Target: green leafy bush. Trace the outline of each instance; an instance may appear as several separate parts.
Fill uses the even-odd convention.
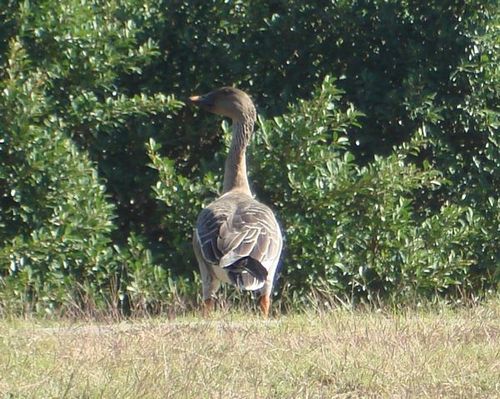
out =
[[[191,249],[191,226],[199,209],[218,194],[227,137],[218,134],[217,118],[194,111],[175,99],[232,83],[251,93],[262,116],[250,152],[252,180],[259,197],[277,209],[287,234],[282,293],[303,299],[310,291],[352,298],[406,298],[456,293],[474,295],[498,286],[500,234],[498,104],[499,94],[498,5],[492,0],[462,2],[370,1],[304,2],[228,1],[159,3],[153,0],[87,1],[74,0],[23,2],[6,0],[0,8],[0,297],[18,309],[30,303],[42,308],[107,306],[127,312],[157,311],[196,296],[195,265]]]
[[[487,222],[471,209],[451,202],[444,203],[435,211],[431,211],[419,202],[422,192],[431,192],[448,183],[439,171],[426,161],[419,166],[416,161],[421,153],[431,146],[424,127],[418,130],[410,142],[394,148],[393,153],[385,157],[377,156],[369,165],[360,167],[348,147],[347,132],[358,125],[359,114],[349,105],[342,109],[340,95],[328,76],[310,101],[300,101],[283,116],[261,121],[256,137],[253,164],[259,166],[252,174],[256,185],[265,191],[261,194],[276,205],[285,225],[287,241],[284,280],[291,286],[287,291],[305,294],[313,287],[350,298],[364,298],[390,297],[399,300],[443,294],[457,294],[457,290],[470,291],[495,285],[493,273],[476,273],[476,266],[488,261],[488,254],[470,244],[480,236],[481,224]]]
[[[2,304],[16,310],[33,306],[51,311],[59,307],[88,309],[110,307],[119,310],[136,304],[136,298],[129,297],[136,272],[127,273],[127,265],[137,262],[132,256],[141,256],[142,248],[138,242],[127,239],[129,233],[117,217],[121,215],[123,201],[132,204],[140,202],[137,197],[127,198],[127,188],[138,184],[138,179],[128,172],[134,166],[140,170],[148,170],[143,145],[147,133],[141,130],[145,120],[160,114],[167,119],[181,104],[172,97],[157,93],[131,93],[120,85],[121,79],[141,73],[141,66],[158,53],[152,40],[141,40],[138,27],[117,4],[70,1],[56,4],[43,1],[35,3],[8,3],[9,11],[0,13],[8,22],[3,32],[1,61],[5,67],[1,75],[0,197],[2,206],[0,218],[0,278]],[[144,160],[142,165],[130,161],[135,149]],[[145,263],[144,268],[156,268],[153,263]],[[147,176],[145,190],[149,190]],[[133,124],[135,129],[124,129]],[[117,181],[122,183],[115,191]]]
[[[86,294],[99,301],[109,294],[109,279],[113,272],[110,247],[113,224],[113,207],[106,199],[104,186],[100,183],[93,165],[85,154],[81,152],[67,136],[67,128],[63,120],[51,112],[50,99],[44,90],[45,72],[30,69],[26,54],[19,42],[12,41],[8,77],[2,81],[2,96],[0,100],[0,123],[2,127],[2,137],[0,145],[0,194],[2,209],[0,216],[0,240],[3,244],[0,250],[0,272],[1,296],[3,301],[18,301],[27,306],[33,304],[50,310],[62,303],[74,302],[78,307]]]
[[[301,100],[284,115],[266,120],[261,118],[251,147],[250,160],[251,179],[258,192],[258,197],[273,205],[281,219],[285,230],[286,242],[282,289],[304,299],[311,290],[324,293],[329,299],[334,295],[352,300],[387,298],[397,301],[436,295],[458,295],[494,286],[495,275],[477,272],[476,267],[485,261],[485,254],[470,244],[480,236],[481,224],[486,222],[470,208],[448,201],[433,212],[419,202],[424,192],[428,194],[450,183],[428,162],[418,163],[420,154],[432,146],[424,126],[418,130],[411,141],[396,147],[389,156],[378,156],[366,166],[359,166],[349,148],[348,132],[358,126],[361,115],[349,104],[342,106],[342,92],[336,88],[334,80],[328,77],[309,101]],[[164,221],[167,231],[173,231],[179,241],[171,241],[172,269],[181,258],[194,267],[190,245],[192,225],[206,195],[206,187],[221,188],[209,175],[203,180],[190,180],[177,171],[172,160],[159,157],[157,145],[153,142],[148,146],[153,165],[160,173],[160,179],[155,188],[156,196],[168,205]]]
[[[150,250],[146,247],[144,238],[132,234],[128,240],[128,245],[122,248],[116,247],[116,255],[115,259],[119,264],[120,275],[119,276],[120,282],[119,286],[120,290],[118,294],[120,303],[113,307],[127,314],[139,315],[158,314],[163,312],[174,313],[193,309],[198,298],[200,285],[197,279],[174,276],[171,270],[165,267],[165,263],[159,264],[155,263]]]

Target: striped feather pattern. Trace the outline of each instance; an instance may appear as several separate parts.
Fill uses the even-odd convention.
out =
[[[273,276],[279,259],[282,243],[281,233],[274,215],[268,207],[260,203],[247,194],[239,192],[229,192],[213,202],[200,213],[196,225],[196,236],[195,245],[199,245],[200,251],[206,263],[222,269],[227,268],[244,258],[248,257],[258,262]],[[243,271],[243,276],[239,281],[244,283],[241,288],[253,290],[261,288],[264,283],[262,276],[256,277]],[[234,279],[224,278],[223,280],[234,283]]]

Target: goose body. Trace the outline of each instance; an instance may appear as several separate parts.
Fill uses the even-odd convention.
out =
[[[199,247],[204,261],[210,266],[218,280],[235,285],[242,289],[249,290],[255,290],[262,289],[266,282],[270,285],[274,276],[273,267],[277,264],[281,250],[281,233],[275,217],[269,208],[244,193],[228,192],[205,208],[198,217],[195,232],[195,245]]]
[[[255,107],[246,93],[234,88],[222,88],[202,96],[194,96],[190,98],[192,103],[211,112],[230,117],[233,121],[233,137],[225,168],[223,194],[201,211],[197,219],[193,236],[193,247],[199,266],[202,279],[205,310],[209,311],[213,306],[213,300],[221,282],[231,284],[241,289],[260,292],[260,306],[264,315],[268,316],[272,287],[282,248],[282,237],[279,225],[271,209],[254,198],[251,193],[246,172],[245,150],[253,130],[255,118]]]

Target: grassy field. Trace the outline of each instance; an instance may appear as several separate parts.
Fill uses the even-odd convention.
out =
[[[443,307],[431,310],[373,311],[351,311],[340,309],[329,312],[291,315],[265,321],[254,315],[219,313],[209,320],[201,320],[194,316],[168,320],[159,318],[110,323],[10,319],[0,321],[0,397],[7,398],[365,398],[373,397],[423,398],[500,398],[500,300],[494,300],[485,305],[455,309]]]

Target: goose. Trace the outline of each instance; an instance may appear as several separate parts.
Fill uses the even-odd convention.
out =
[[[193,248],[199,266],[202,282],[204,314],[208,314],[213,310],[216,293],[222,283],[228,283],[242,290],[256,291],[259,295],[259,305],[263,315],[268,318],[270,306],[270,299],[276,270],[279,262],[283,241],[280,227],[272,210],[255,199],[250,189],[247,173],[246,156],[246,148],[252,135],[256,118],[256,109],[251,99],[244,91],[231,87],[223,87],[202,95],[189,96],[190,103],[209,112],[232,119],[232,139],[225,165],[222,195],[202,210],[198,216],[193,235]]]

